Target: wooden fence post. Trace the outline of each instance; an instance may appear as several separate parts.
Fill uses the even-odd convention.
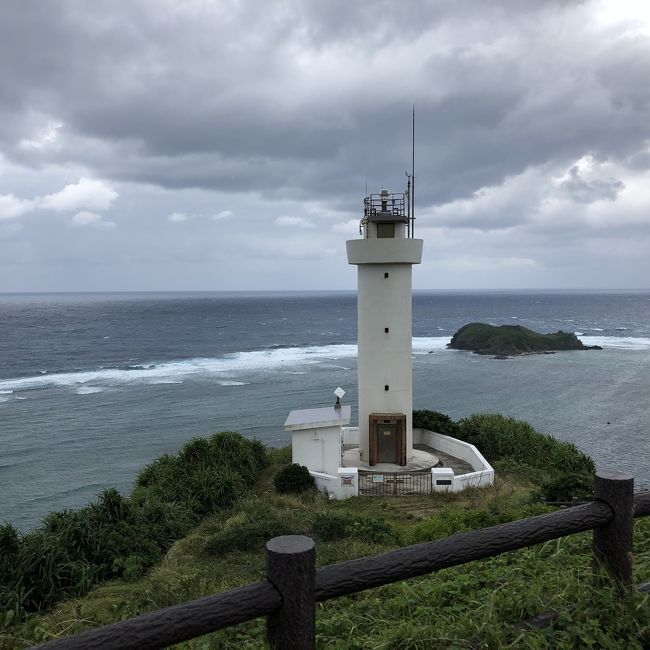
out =
[[[282,607],[275,613],[267,616],[267,638],[271,647],[280,650],[315,650],[315,543],[310,537],[299,535],[288,535],[274,538],[267,542],[267,577],[281,594],[283,601]]]
[[[593,529],[593,556],[596,580],[600,570],[604,567],[614,579],[622,592],[629,592],[632,586],[633,517],[633,493],[634,483],[632,475],[626,472],[600,470],[596,472],[595,487],[595,499],[606,502],[612,509],[614,513],[614,517],[610,523]]]

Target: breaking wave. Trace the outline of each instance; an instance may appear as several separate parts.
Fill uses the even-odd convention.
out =
[[[197,378],[221,375],[224,381],[232,381],[233,373],[252,371],[263,371],[287,369],[295,369],[300,366],[318,364],[327,360],[355,358],[357,353],[357,345],[336,345],[278,348],[240,352],[212,358],[196,358],[166,362],[156,364],[144,363],[138,367],[120,368],[101,368],[85,371],[63,372],[14,379],[0,380],[0,390],[21,390],[64,387],[75,387],[86,384],[100,383],[104,386],[139,383],[176,383],[188,378]]]
[[[81,386],[74,391],[79,395],[83,395],[92,394],[103,392],[103,388],[94,386]]]
[[[631,350],[643,350],[650,349],[650,338],[638,337],[621,337],[595,336],[587,335],[577,337],[586,345],[598,345],[604,348]]]
[[[234,353],[212,358],[196,358],[166,362],[156,364],[149,362],[131,368],[99,368],[94,370],[41,374],[29,377],[0,380],[0,394],[8,395],[17,390],[65,387],[74,387],[80,395],[100,392],[102,388],[88,384],[99,383],[103,386],[137,383],[156,384],[182,383],[184,379],[211,377],[215,375],[221,385],[241,385],[246,382],[240,382],[233,378],[234,374],[244,372],[259,372],[281,370],[294,374],[305,373],[304,366],[345,359],[354,359],[357,355],[357,346],[353,344],[334,344],[321,346],[287,347],[283,348],[277,347]],[[599,345],[605,348],[636,350],[650,349],[650,338],[636,338],[589,336],[579,336],[585,345]],[[413,339],[413,353],[419,355],[445,349],[451,338],[445,337],[418,337]]]

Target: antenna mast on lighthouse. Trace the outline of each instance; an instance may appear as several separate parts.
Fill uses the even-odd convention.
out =
[[[413,104],[412,115],[412,160],[411,183],[411,187],[410,196],[411,202],[410,217],[411,221],[410,236],[414,236],[415,191],[415,108]]]

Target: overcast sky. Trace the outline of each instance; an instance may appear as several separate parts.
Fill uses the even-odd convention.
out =
[[[345,258],[345,239],[357,237],[366,179],[370,190],[403,190],[410,161],[410,106],[416,105],[417,236],[425,240],[423,264],[414,270],[414,286],[421,289],[576,288],[646,288],[650,286],[650,3],[631,0],[565,2],[504,0],[485,2],[400,0],[246,1],[23,1],[3,3],[0,24],[0,291],[354,289],[357,277]]]

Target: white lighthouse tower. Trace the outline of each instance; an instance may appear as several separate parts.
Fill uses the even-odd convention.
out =
[[[413,451],[412,420],[412,265],[421,263],[423,240],[413,238],[413,218],[410,199],[403,193],[391,193],[383,189],[380,194],[371,194],[364,199],[364,216],[361,222],[361,239],[346,241],[348,262],[358,267],[358,396],[360,460],[370,466],[380,463],[407,465]]]

